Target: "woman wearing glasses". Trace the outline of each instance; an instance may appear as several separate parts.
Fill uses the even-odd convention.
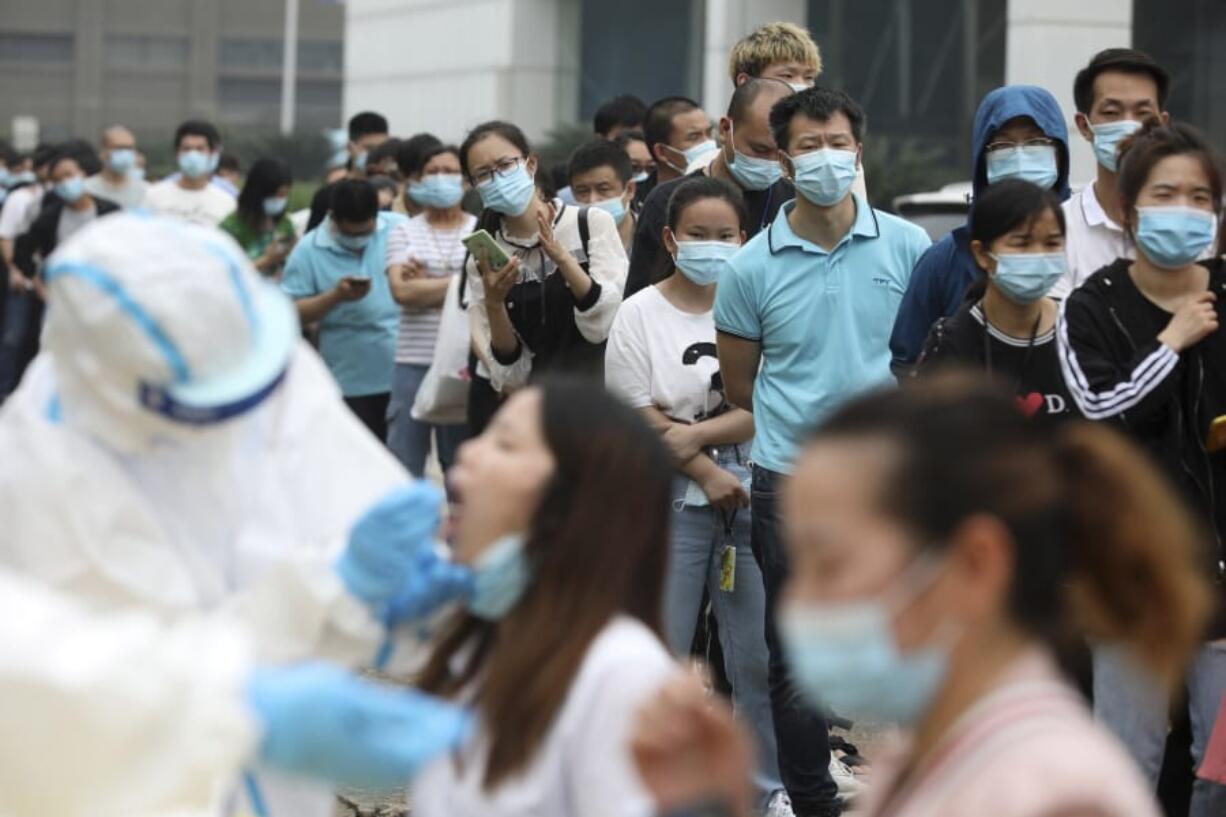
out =
[[[1008,179],[1022,179],[1054,193],[1062,202],[1069,197],[1068,177],[1069,171],[1068,132],[1060,105],[1048,90],[1035,86],[1012,85],[992,90],[981,102],[974,118],[972,146],[972,200],[979,198],[988,188]],[[910,372],[932,327],[938,319],[954,315],[962,305],[968,288],[983,275],[970,247],[970,217],[968,222],[933,244],[917,262],[899,310],[890,340],[893,371],[901,376]]]
[[[628,263],[613,217],[598,208],[579,208],[542,194],[534,180],[539,164],[521,130],[513,124],[493,120],[470,131],[460,150],[463,173],[480,194],[484,207],[477,227],[489,232],[510,261],[497,268],[484,257],[470,256],[466,266],[469,313],[476,364],[468,414],[472,433],[480,433],[504,396],[546,370],[603,377],[604,343],[622,298]]]

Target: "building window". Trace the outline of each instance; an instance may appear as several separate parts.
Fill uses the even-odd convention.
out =
[[[104,59],[107,68],[140,68],[163,69],[184,68],[188,63],[189,45],[186,37],[147,35],[111,35],[105,38]]]
[[[73,35],[40,34],[8,32],[0,32],[0,61],[9,62],[52,63],[69,63],[73,60],[74,44]]]
[[[221,78],[218,82],[218,100],[224,106],[279,106],[281,99],[281,82],[276,79],[255,79]]]
[[[255,70],[260,71],[281,71],[283,59],[283,41],[279,39],[227,38],[221,40],[219,48],[219,61],[221,69]],[[322,72],[339,74],[343,68],[343,44],[339,41],[315,41],[308,40],[298,42],[298,69],[302,71]]]

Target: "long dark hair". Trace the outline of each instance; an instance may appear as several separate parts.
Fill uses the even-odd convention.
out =
[[[530,764],[562,705],[591,642],[615,615],[629,615],[660,634],[660,610],[668,547],[672,465],[660,441],[638,413],[614,400],[605,391],[581,381],[552,379],[541,384],[543,434],[557,466],[529,531],[525,550],[535,565],[534,581],[517,606],[496,625],[461,611],[451,622],[435,648],[418,684],[423,690],[450,697],[477,683],[476,704],[489,735],[489,753],[483,781],[487,790]],[[467,656],[458,675],[451,670],[457,655]]]
[[[971,516],[988,515],[1001,522],[1013,539],[1013,573],[1007,612],[1019,627],[1058,646],[1073,632],[1128,644],[1156,670],[1172,678],[1199,642],[1210,605],[1210,591],[1197,565],[1206,540],[1169,485],[1139,449],[1105,425],[1076,421],[1053,428],[1028,421],[1011,395],[967,373],[953,373],[856,400],[835,413],[817,432],[813,439],[862,438],[888,440],[898,454],[881,481],[876,506],[910,531],[917,548],[940,551]]]
[[[974,202],[969,221],[969,236],[971,240],[978,240],[987,250],[998,239],[1021,226],[1030,224],[1049,211],[1054,214],[1063,234],[1067,228],[1060,199],[1051,190],[1042,188],[1030,182],[1018,179],[1006,179],[988,187]],[[986,271],[981,270],[980,274],[967,290],[965,300],[975,302],[981,299],[986,291],[987,281]]]
[[[240,219],[248,226],[256,230],[264,224],[267,217],[263,207],[264,198],[274,197],[280,188],[292,184],[292,174],[287,164],[277,158],[258,158],[250,167],[237,202],[237,211]]]

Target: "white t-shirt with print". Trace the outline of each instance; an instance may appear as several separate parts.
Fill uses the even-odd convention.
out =
[[[143,206],[156,214],[204,226],[216,226],[236,208],[235,199],[214,185],[208,185],[198,190],[187,190],[171,179],[151,186],[146,193]]]
[[[715,343],[716,333],[712,310],[697,314],[682,311],[667,300],[656,285],[643,289],[624,302],[613,323],[606,348],[605,375],[608,388],[634,408],[655,407],[672,419],[684,423],[698,422],[727,408],[718,378],[719,367]]]

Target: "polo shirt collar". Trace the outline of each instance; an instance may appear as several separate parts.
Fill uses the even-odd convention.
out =
[[[1108,217],[1101,205],[1096,194],[1095,185],[1092,181],[1083,188],[1080,196],[1082,211],[1088,226],[1102,226],[1117,232],[1123,232],[1123,228]]]
[[[776,253],[783,249],[791,247],[813,253],[828,254],[826,250],[799,236],[793,231],[787,217],[795,209],[796,203],[794,199],[781,206],[777,215],[768,230],[768,240],[770,252]],[[865,200],[857,195],[852,194],[856,207],[856,216],[848,236],[844,236],[838,246],[852,238],[876,239],[881,235],[876,216],[873,210]]]

